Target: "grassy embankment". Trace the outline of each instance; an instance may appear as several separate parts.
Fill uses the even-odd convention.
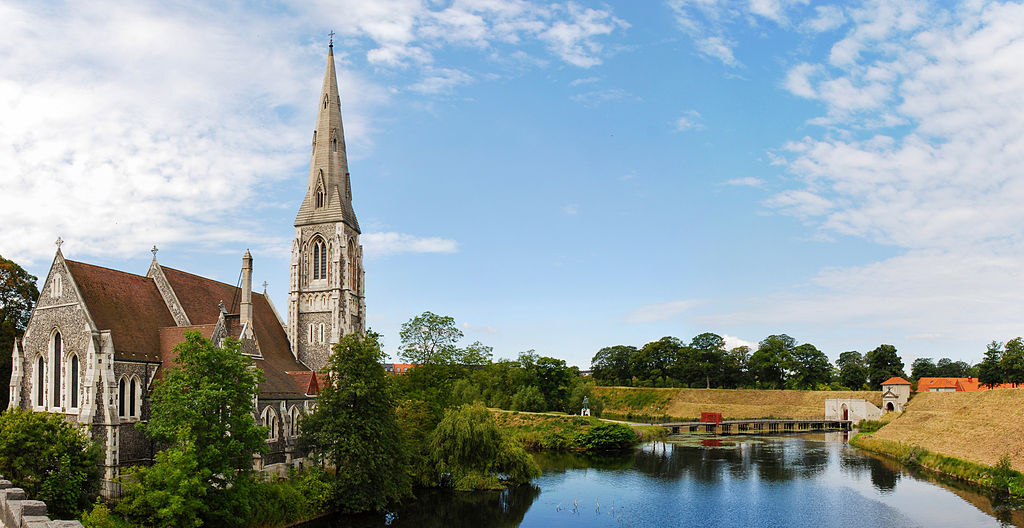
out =
[[[527,449],[533,451],[545,449],[561,450],[594,451],[627,448],[641,442],[664,438],[667,430],[658,426],[630,426],[607,422],[597,418],[547,413],[534,413],[494,410],[495,419],[499,427],[509,432]]]
[[[607,418],[619,418],[628,420],[651,421],[652,407],[656,409],[654,416],[660,421],[688,421],[698,419],[701,412],[720,412],[727,419],[770,418],[819,418],[823,417],[825,400],[831,398],[850,398],[865,399],[877,406],[881,406],[881,391],[812,391],[778,390],[648,388],[614,387],[595,387],[594,392],[595,396],[602,398],[605,406],[603,416]]]
[[[1024,468],[1024,390],[1003,389],[983,392],[931,393],[916,394],[901,415],[886,415],[890,420],[874,432],[860,434],[851,439],[851,445],[895,458],[908,465],[918,466],[979,485],[1006,491],[1018,496],[1024,496],[1024,476],[1019,471]]]

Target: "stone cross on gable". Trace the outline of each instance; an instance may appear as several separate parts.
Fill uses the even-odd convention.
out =
[[[156,245],[154,245],[151,250],[151,251],[153,255],[153,259],[154,261],[156,260],[158,251],[159,251]]]
[[[56,245],[58,250],[60,250],[63,243],[63,241],[61,237],[59,235],[55,242]]]
[[[268,284],[267,280],[266,282],[265,280],[262,284],[264,291],[265,294],[267,289]]]

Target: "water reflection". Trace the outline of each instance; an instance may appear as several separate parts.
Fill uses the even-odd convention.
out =
[[[545,473],[534,484],[500,492],[466,494],[424,489],[417,498],[390,515],[341,516],[306,525],[310,528],[399,526],[473,528],[525,526],[805,526],[987,526],[1024,525],[1020,505],[994,500],[964,485],[906,470],[892,460],[871,456],[846,445],[841,432],[780,438],[699,437],[647,444],[636,450],[618,455],[592,455],[576,453],[542,453],[534,456]]]

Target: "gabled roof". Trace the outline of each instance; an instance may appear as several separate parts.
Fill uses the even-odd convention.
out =
[[[940,377],[923,377],[918,380],[917,392],[927,392],[933,389],[938,389],[942,388],[947,389],[951,388],[957,391],[976,392],[982,390],[976,378]]]
[[[159,328],[173,326],[175,323],[154,282],[151,278],[65,259],[68,268],[81,294],[94,323],[99,330],[110,330],[116,358],[146,361],[161,361]]]
[[[188,331],[198,331],[204,338],[211,339],[216,325],[212,324],[210,325],[196,325],[181,327],[172,327],[162,328],[159,330],[160,344],[160,352],[162,360],[162,366],[158,370],[156,374],[156,378],[161,378],[166,372],[168,368],[174,368],[176,355],[173,351],[174,347],[185,340],[184,334]]]
[[[253,310],[253,329],[259,343],[263,358],[254,358],[256,365],[264,371],[265,379],[260,386],[260,396],[266,398],[303,398],[305,387],[299,388],[287,372],[310,370],[295,359],[290,350],[287,335],[277,316],[264,295],[254,292],[252,296]],[[219,304],[222,300],[229,309],[233,299],[240,299],[240,289],[235,286],[166,267],[162,267],[163,272],[178,298],[190,321],[197,325],[215,325],[220,314]]]
[[[882,387],[889,385],[911,385],[911,383],[901,377],[896,376],[889,379],[881,383]]]

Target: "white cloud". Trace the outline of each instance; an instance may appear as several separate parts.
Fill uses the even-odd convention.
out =
[[[579,204],[567,204],[562,208],[563,214],[570,216],[574,216],[578,215],[579,211]]]
[[[685,112],[683,116],[679,117],[674,124],[677,131],[698,130],[703,128],[703,124],[701,122],[701,115],[696,111],[690,110]]]
[[[743,177],[741,178],[731,179],[725,182],[727,185],[736,186],[761,187],[763,186],[765,182],[762,179],[754,177]]]
[[[576,86],[584,84],[589,84],[597,82],[602,79],[598,77],[586,77],[584,78],[577,78],[570,82],[570,86]]]
[[[597,106],[606,102],[628,98],[633,96],[628,91],[620,89],[603,89],[599,90],[595,90],[573,95],[569,98],[575,102],[589,106]]]
[[[627,319],[628,323],[643,323],[663,321],[672,319],[696,306],[698,302],[694,300],[682,300],[641,306],[628,314]]]
[[[456,253],[459,247],[455,240],[438,237],[420,237],[404,233],[390,232],[364,233],[361,238],[367,257],[382,257],[408,253]]]
[[[733,50],[736,44],[720,36],[712,36],[710,37],[702,38],[696,41],[697,48],[700,53],[709,57],[720,60],[724,64],[730,66],[739,66],[739,62],[735,58]]]
[[[836,29],[842,26],[847,20],[843,12],[842,7],[834,5],[815,6],[815,18],[805,20],[801,26],[813,32],[819,33]]]
[[[725,343],[725,347],[730,350],[742,346],[746,346],[752,351],[758,350],[759,342],[745,340],[738,337],[728,335],[723,333],[722,337]]]
[[[424,78],[411,86],[410,89],[417,92],[428,94],[445,94],[450,93],[458,86],[471,83],[473,81],[473,77],[459,70],[447,68],[433,69],[428,70]]]

